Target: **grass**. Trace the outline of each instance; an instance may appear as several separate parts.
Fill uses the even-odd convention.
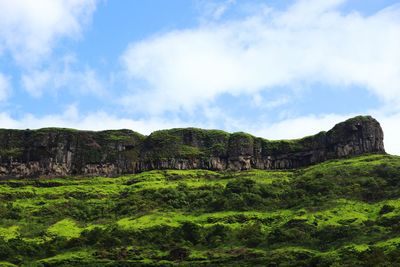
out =
[[[79,237],[82,230],[82,229],[77,226],[76,222],[70,219],[64,219],[60,221],[59,221],[48,228],[47,232],[51,235],[59,236],[64,237],[68,239]]]
[[[18,265],[13,264],[8,262],[0,261],[0,267],[15,267]]]
[[[58,254],[58,255],[40,260],[38,263],[45,264],[48,266],[50,265],[69,264],[76,262],[85,262],[89,261],[93,259],[92,252],[93,251],[84,250],[80,250],[82,251],[72,251]]]
[[[15,238],[19,236],[19,227],[17,226],[11,226],[7,228],[1,227],[0,228],[0,237],[7,241],[8,240]]]
[[[388,258],[400,248],[400,232],[397,226],[400,214],[400,158],[388,155],[368,155],[342,160],[334,160],[306,168],[289,171],[250,170],[239,172],[220,172],[204,170],[157,170],[113,178],[99,177],[86,177],[23,179],[8,179],[0,181],[0,257],[7,246],[11,246],[11,251],[20,255],[3,257],[0,267],[9,264],[32,266],[39,264],[50,266],[59,264],[72,265],[82,263],[95,263],[100,266],[121,261],[152,265],[162,262],[166,265],[178,264],[170,254],[173,248],[187,248],[190,252],[188,258],[192,263],[200,263],[211,266],[215,263],[246,262],[269,259],[288,266],[294,262],[305,262],[309,259],[342,262],[344,255],[357,255],[357,261],[366,253],[381,249]],[[35,253],[25,249],[30,246],[39,248]],[[190,231],[185,233],[184,227],[189,227]],[[16,249],[18,242],[24,242]],[[192,242],[190,238],[199,238]]]
[[[303,217],[306,217],[308,221],[316,222],[318,226],[322,227],[328,225],[341,225],[346,223],[349,224],[361,224],[368,220],[373,220],[377,219],[379,210],[379,204],[368,204],[363,202],[351,201],[343,199],[337,202],[334,208],[329,209],[320,211],[313,213],[308,213]]]
[[[400,237],[396,237],[381,241],[376,244],[376,245],[385,249],[386,250],[398,250],[400,247]]]

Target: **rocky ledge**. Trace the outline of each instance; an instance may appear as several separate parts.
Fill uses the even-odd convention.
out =
[[[306,166],[328,160],[369,153],[385,153],[383,141],[383,132],[379,122],[369,116],[358,116],[338,124],[328,132],[321,132],[315,135],[295,140],[287,140],[271,141],[240,132],[230,134],[219,130],[208,130],[193,128],[174,129],[157,131],[145,136],[130,130],[87,131],[59,128],[47,128],[36,130],[22,130],[0,129],[0,177],[68,176],[73,175],[98,175],[113,176],[128,173],[132,173],[155,169],[199,169],[222,170],[273,169],[288,169]]]

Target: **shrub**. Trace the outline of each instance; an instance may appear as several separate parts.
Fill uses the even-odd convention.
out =
[[[395,207],[391,205],[385,204],[384,204],[380,210],[379,213],[380,214],[382,215],[383,214],[389,213],[395,210]]]
[[[190,255],[190,250],[187,248],[182,247],[178,247],[173,249],[169,252],[169,259],[175,261],[182,261],[188,259]]]

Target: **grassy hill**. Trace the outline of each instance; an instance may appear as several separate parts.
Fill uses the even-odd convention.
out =
[[[47,179],[0,179],[0,266],[221,266],[400,266],[400,157],[385,155],[369,155],[342,160],[334,160],[307,168],[290,171],[266,171],[256,170],[237,172],[218,172],[202,170],[179,170],[152,171],[112,178],[97,177],[93,178],[78,177]]]

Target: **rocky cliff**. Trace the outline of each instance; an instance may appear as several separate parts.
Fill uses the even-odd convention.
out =
[[[147,137],[130,130],[115,130],[94,132],[57,128],[47,128],[36,130],[16,130],[0,129],[0,177],[68,176],[73,175],[103,175],[112,176],[127,173],[131,173],[154,169],[183,169],[244,170],[253,168],[264,169],[285,169],[306,166],[330,159],[340,158],[367,153],[385,153],[383,142],[383,132],[378,122],[370,116],[359,116],[338,124],[328,132],[321,132],[315,135],[296,140],[288,140],[272,141],[250,135],[242,132],[229,134],[223,131],[192,128],[163,130],[154,132]]]

